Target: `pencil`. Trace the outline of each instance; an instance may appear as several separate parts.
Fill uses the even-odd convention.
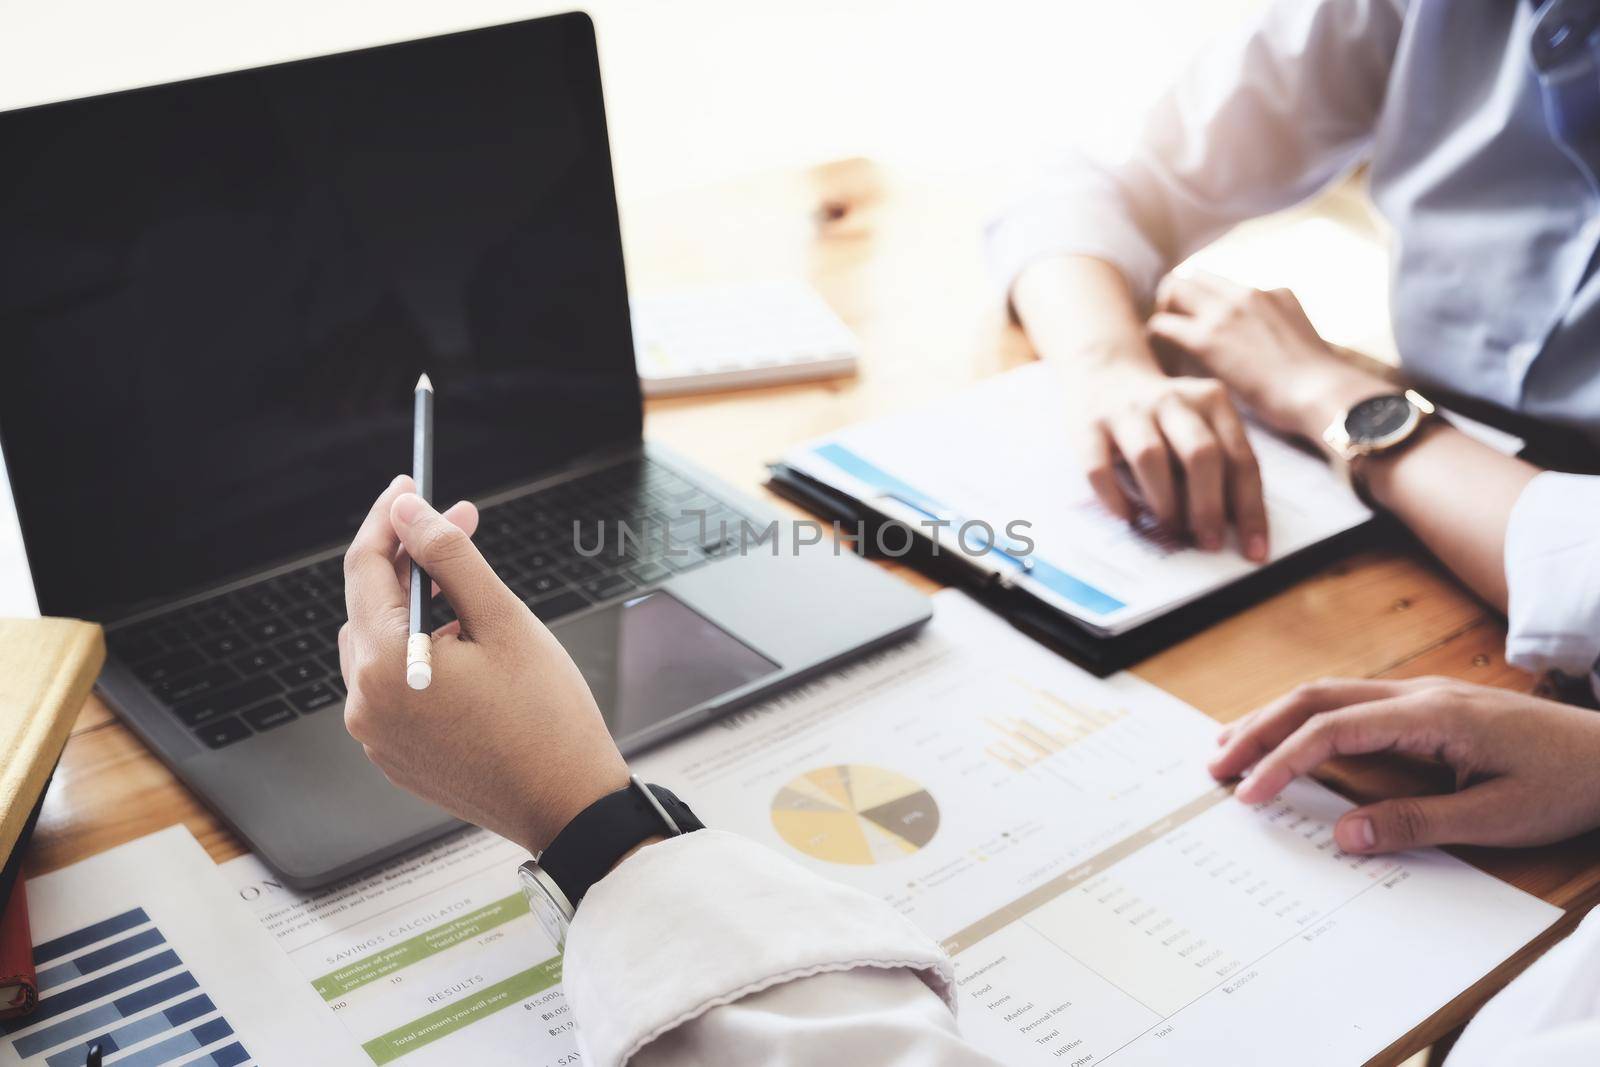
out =
[[[407,684],[414,690],[427,689],[432,679],[431,652],[431,579],[416,562],[412,560],[410,572],[410,595],[406,676]],[[433,461],[432,449],[434,392],[429,376],[424,372],[418,380],[414,394],[413,449],[413,476],[417,494],[425,501],[432,502]]]

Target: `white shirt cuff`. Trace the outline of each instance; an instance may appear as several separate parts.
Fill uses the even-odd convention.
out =
[[[1532,479],[1513,507],[1506,532],[1505,561],[1508,592],[1507,661],[1534,674],[1554,669],[1581,679],[1592,672],[1600,649],[1600,477],[1546,472]]]
[[[822,879],[756,843],[726,832],[705,829],[643,848],[588,891],[568,935],[562,980],[578,1026],[586,1066],[619,1067],[653,1040],[715,1008],[773,986],[820,973],[868,967],[912,969],[955,1012],[954,973],[941,948],[885,903],[857,890]]]
[[[1019,275],[1032,263],[1058,255],[1085,255],[1108,262],[1122,274],[1141,307],[1151,303],[1157,284],[1170,267],[1163,254],[1137,224],[1127,204],[1119,194],[1114,180],[1096,163],[1084,158],[1073,163],[1067,173],[1050,188],[1018,203],[986,226],[984,246],[991,275],[1007,300]]]

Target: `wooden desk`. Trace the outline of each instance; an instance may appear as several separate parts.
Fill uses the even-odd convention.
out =
[[[798,440],[943,393],[1031,358],[1025,339],[1007,320],[982,267],[978,232],[983,210],[976,197],[951,189],[890,179],[866,162],[853,161],[674,196],[624,210],[632,286],[641,291],[672,284],[763,277],[805,276],[860,334],[867,354],[857,379],[651,402],[646,433],[691,455],[734,483],[762,494],[763,462]],[[1141,664],[1135,672],[1225,722],[1302,681],[1329,674],[1398,677],[1437,673],[1526,690],[1533,683],[1502,660],[1502,623],[1413,547],[1400,543],[1335,563],[1294,587]],[[91,697],[70,740],[36,830],[28,871],[42,873],[181,820],[219,862],[241,853],[241,845],[96,699]],[[1524,851],[1462,850],[1468,861],[1569,910],[1567,927],[1600,896],[1600,839],[1592,837],[1559,846]],[[1554,934],[1510,961],[1372,1062],[1394,1065],[1455,1027],[1554,939]],[[1427,783],[1401,764],[1336,767],[1330,778],[1355,797],[1426,788]],[[899,568],[904,578],[932,591],[932,582]]]

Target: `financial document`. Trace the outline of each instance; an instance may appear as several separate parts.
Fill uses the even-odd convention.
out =
[[[369,874],[310,894],[288,890],[253,854],[235,858],[221,867],[233,890],[292,963],[300,986],[314,994],[322,1013],[341,1024],[361,1063],[410,1067],[513,1064],[519,1067],[566,1067],[580,1063],[573,1025],[561,991],[561,958],[531,913],[514,873],[527,853],[488,831],[469,828]]]
[[[793,450],[783,458],[792,467],[939,541],[943,550],[983,556],[1008,578],[1063,612],[1104,633],[1120,633],[1247,576],[1261,566],[1245,559],[1232,541],[1219,552],[1204,552],[1160,530],[1146,512],[1133,527],[1108,512],[1097,500],[1075,455],[1065,408],[1069,385],[1056,364],[1039,362],[999,375],[932,406],[851,427]],[[1365,523],[1372,513],[1325,462],[1253,426],[1248,430],[1261,470],[1269,521],[1271,560],[1281,559]],[[1005,552],[1008,546],[1029,556],[1030,568],[1021,570]],[[904,546],[896,539],[878,547],[891,552]]]
[[[671,784],[708,824],[744,834],[817,872],[876,894],[944,943],[957,966],[962,1031],[1007,1064],[1282,1065],[1284,1047],[1296,1047],[1296,1064],[1347,1067],[1367,1060],[1461,992],[1557,919],[1559,911],[1435,849],[1382,858],[1345,855],[1332,840],[1332,823],[1350,804],[1318,784],[1300,781],[1266,805],[1243,806],[1203,770],[1218,727],[1201,713],[1128,674],[1099,681],[1020,635],[957,591],[937,595],[935,619],[920,637],[634,761],[644,778]]]
[[[324,1011],[274,944],[231,901],[231,892],[206,853],[184,827],[176,826],[27,882],[40,1002],[33,1015],[0,1022],[0,1064],[30,1067],[83,1067],[89,1047],[98,1043],[108,1065],[135,1067],[180,1064],[215,1067],[360,1064],[359,1053]]]

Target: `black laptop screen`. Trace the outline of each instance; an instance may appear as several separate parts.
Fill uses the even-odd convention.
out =
[[[42,610],[101,618],[134,604],[191,590],[345,539],[389,478],[409,468],[411,388],[423,369],[437,386],[436,469],[439,499],[477,496],[606,445],[638,439],[640,410],[610,162],[592,26],[575,14],[0,115],[0,431]]]

